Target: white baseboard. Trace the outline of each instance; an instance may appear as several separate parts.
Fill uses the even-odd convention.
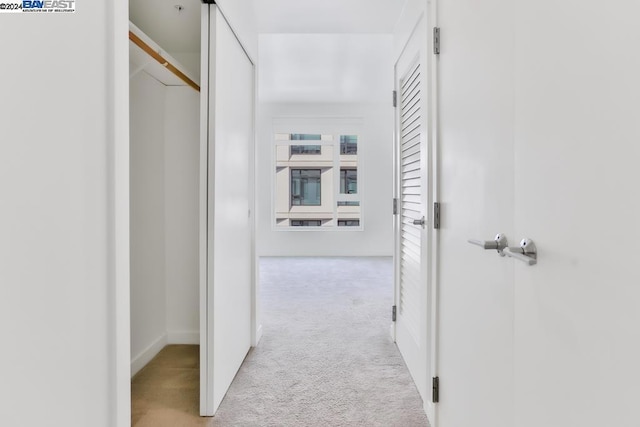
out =
[[[168,331],[167,336],[167,340],[168,344],[179,344],[200,345],[200,335],[199,331]]]
[[[131,375],[132,377],[138,372],[156,356],[167,344],[167,334],[165,333],[158,338],[144,350],[139,354],[131,360]]]
[[[433,402],[427,401],[428,402],[424,402],[423,409],[429,421],[430,426],[433,427],[437,427],[438,420],[437,419],[435,411],[435,405]]]
[[[257,329],[256,332],[254,343],[252,343],[253,348],[254,347],[257,346],[261,339],[263,335],[263,328],[261,324]]]

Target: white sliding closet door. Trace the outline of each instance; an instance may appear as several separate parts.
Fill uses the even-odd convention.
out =
[[[216,412],[251,345],[252,225],[253,186],[251,184],[254,129],[254,67],[221,12],[215,5],[202,7],[209,19],[203,18],[203,57],[207,65],[203,66],[203,82],[207,80],[202,101],[206,126],[203,130],[202,147],[202,177],[204,205],[201,219],[207,232],[207,240],[201,244],[203,266],[201,272],[201,415],[212,415]]]

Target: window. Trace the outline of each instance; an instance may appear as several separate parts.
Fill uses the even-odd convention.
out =
[[[340,135],[340,153],[344,155],[353,155],[357,154],[357,135]]]
[[[289,134],[289,139],[292,140],[320,140],[322,139],[322,135],[320,134]]]
[[[290,150],[290,155],[299,154],[312,154],[317,155],[321,154],[321,146],[319,145],[291,145]]]
[[[322,225],[322,221],[320,220],[291,220],[289,225],[296,227],[318,227]]]
[[[340,169],[340,194],[357,194],[357,169]]]
[[[357,219],[350,219],[348,220],[338,220],[338,226],[358,226],[360,225],[360,221]]]
[[[291,169],[291,206],[321,206],[321,169]]]
[[[358,146],[362,141],[360,137],[363,121],[359,118],[344,118],[328,117],[314,118],[282,117],[273,120],[273,191],[272,195],[273,223],[275,229],[284,231],[294,229],[305,232],[346,231],[359,231],[363,229],[362,212],[362,203],[363,183],[358,184],[363,172]]]

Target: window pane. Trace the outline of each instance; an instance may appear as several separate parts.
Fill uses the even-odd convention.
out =
[[[340,153],[343,154],[353,155],[357,154],[357,135],[340,135]]]
[[[290,155],[299,154],[321,154],[321,146],[319,145],[291,145],[290,150]]]
[[[321,140],[322,136],[319,134],[290,134],[290,140]]]
[[[303,206],[319,206],[321,203],[321,169],[291,169],[291,205],[294,206],[298,205]]]
[[[353,220],[338,220],[338,226],[358,226],[360,225],[360,221],[356,219],[351,219]]]
[[[340,174],[340,194],[357,194],[357,169],[341,169]]]
[[[338,201],[337,204],[337,206],[360,206],[360,202],[358,201]]]
[[[291,226],[298,227],[312,227],[321,226],[321,220],[291,220]]]

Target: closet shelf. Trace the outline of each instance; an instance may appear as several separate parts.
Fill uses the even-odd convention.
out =
[[[158,63],[182,81],[197,91],[200,92],[200,86],[191,78],[178,68],[182,68],[178,62],[165,53],[147,36],[139,29],[134,24],[130,23],[129,36],[129,40],[157,62]]]

